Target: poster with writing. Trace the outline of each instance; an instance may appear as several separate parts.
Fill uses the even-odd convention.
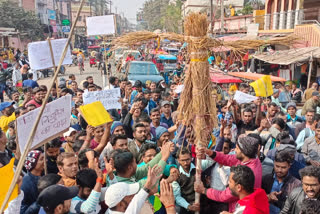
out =
[[[60,133],[65,131],[69,129],[70,124],[71,108],[71,95],[67,95],[47,104],[41,118],[34,138],[32,144],[31,148],[35,148],[57,136]],[[40,108],[38,108],[25,114],[17,118],[17,129],[18,141],[20,148],[22,154],[25,149],[29,136],[34,125],[37,117],[40,111]]]
[[[83,100],[84,104],[88,104],[92,103],[96,101],[100,101],[102,103],[106,110],[113,109],[121,109],[121,104],[119,101],[119,100],[121,97],[120,88],[114,88],[116,89],[111,89],[100,91],[91,92],[87,92],[83,94]]]
[[[48,41],[42,41],[38,42],[28,43],[28,55],[31,69],[38,70],[46,69],[48,68],[52,68],[53,66]],[[58,39],[54,40],[51,40],[54,58],[56,66],[58,66],[58,64],[62,55],[64,47],[67,42],[67,39]],[[62,64],[64,65],[68,64],[72,64],[72,58],[71,54],[70,47],[68,47],[67,53]]]
[[[249,103],[257,99],[258,97],[247,94],[237,90],[235,94],[233,99],[239,104],[248,103]]]
[[[104,35],[108,35],[115,34],[115,24],[114,15],[107,15],[105,16],[98,16],[88,17],[86,18],[87,32],[87,36]]]

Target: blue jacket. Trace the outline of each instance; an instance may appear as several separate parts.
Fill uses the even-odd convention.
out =
[[[36,176],[32,174],[28,171],[26,176],[23,179],[21,187],[21,191],[22,189],[24,193],[24,198],[21,203],[21,206],[20,213],[23,214],[25,213],[29,206],[36,202],[38,195],[38,191],[37,184],[40,177],[41,176]]]

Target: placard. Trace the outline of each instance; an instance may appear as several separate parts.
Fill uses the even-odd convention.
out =
[[[258,97],[250,95],[251,94],[247,94],[237,90],[235,93],[234,98],[233,98],[238,104],[249,103],[250,103],[258,98]]]
[[[113,121],[112,117],[110,115],[99,100],[95,102],[85,105],[83,105],[79,107],[80,111],[81,114],[88,124],[94,127],[97,127]]]
[[[41,146],[41,144],[46,142],[58,136],[59,134],[64,132],[69,129],[70,125],[71,109],[71,95],[67,95],[47,104],[45,108],[42,116],[38,125],[38,127],[32,143],[31,149]],[[39,115],[40,107],[17,118],[17,135],[21,153],[23,153],[27,144],[28,139],[32,129],[34,125],[38,114]]]
[[[87,34],[88,36],[103,35],[108,35],[115,34],[115,24],[114,15],[108,15],[104,16],[100,16],[88,17],[86,19],[87,30]]]
[[[36,70],[40,70],[44,69],[51,68],[53,67],[50,50],[49,46],[48,41],[42,41],[38,42],[28,43],[28,55],[31,68],[32,69]],[[62,55],[64,47],[67,42],[67,39],[58,39],[54,40],[51,40],[54,58],[56,66],[58,66],[58,64]],[[68,64],[72,64],[72,58],[70,49],[69,45],[66,55],[62,64],[64,65]]]
[[[92,103],[96,101],[101,101],[106,110],[113,109],[121,109],[121,104],[119,101],[119,100],[121,97],[120,88],[114,88],[116,89],[111,89],[99,91],[91,92],[87,92],[83,94],[83,100],[84,104],[88,104]]]

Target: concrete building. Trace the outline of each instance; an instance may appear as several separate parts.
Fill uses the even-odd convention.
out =
[[[264,30],[272,30],[293,29],[295,26],[303,23],[303,20],[313,20],[320,21],[320,0],[266,0],[265,7],[265,21]]]
[[[197,12],[210,11],[210,1],[212,0],[186,0],[185,2],[184,0],[182,7],[181,12],[182,10],[182,16],[183,18],[187,15],[192,12]]]

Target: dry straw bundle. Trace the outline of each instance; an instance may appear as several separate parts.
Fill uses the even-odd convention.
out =
[[[206,38],[208,24],[207,23],[207,17],[204,15],[196,14],[192,14],[185,19],[185,30],[186,38],[190,38],[188,42],[188,52],[190,56],[190,65],[184,83],[184,89],[182,93],[178,111],[180,112],[179,119],[184,120],[187,125],[193,125],[196,143],[206,147],[208,143],[208,137],[216,124],[216,105],[211,93],[212,91],[209,72],[209,67],[207,59],[208,56],[207,49],[203,44],[209,40]]]

